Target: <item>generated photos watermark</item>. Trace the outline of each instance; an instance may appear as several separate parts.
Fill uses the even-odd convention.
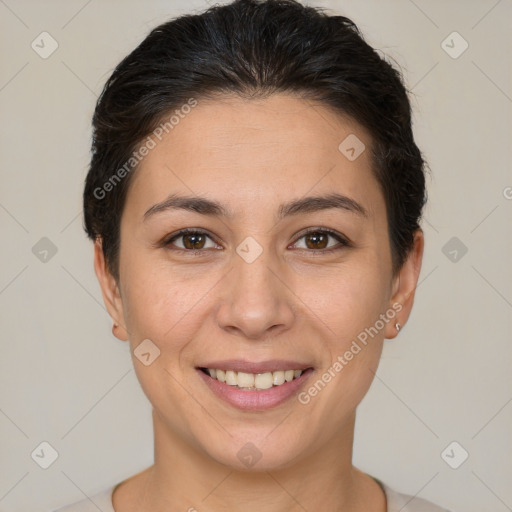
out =
[[[368,344],[369,338],[373,339],[392,320],[397,316],[395,315],[402,310],[402,305],[396,301],[385,313],[382,313],[372,326],[366,328],[357,335],[356,339],[353,340],[351,346],[345,351],[343,355],[338,355],[334,363],[305,391],[299,393],[298,400],[301,404],[306,405],[321,391],[326,387],[326,385],[342,371],[356,355],[360,353],[364,347]]]
[[[195,98],[191,98],[178,109],[177,109],[164,122],[160,123],[138,148],[137,150],[133,151],[129,159],[100,187],[96,187],[93,194],[96,199],[101,200],[105,198],[108,192],[110,192],[148,155],[150,151],[156,147],[157,143],[154,139],[162,140],[163,136],[175,128],[198,103]]]

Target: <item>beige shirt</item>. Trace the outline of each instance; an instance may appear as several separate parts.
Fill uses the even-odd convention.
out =
[[[408,495],[399,493],[391,489],[381,481],[372,476],[384,490],[387,500],[387,512],[450,512],[449,510],[438,506],[429,501]],[[92,497],[58,509],[48,512],[97,512],[101,509],[101,512],[115,512],[112,502],[112,495],[115,488],[117,484]]]

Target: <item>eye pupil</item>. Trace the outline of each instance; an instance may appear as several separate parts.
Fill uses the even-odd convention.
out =
[[[317,232],[313,232],[306,235],[306,244],[309,248],[318,249],[318,248],[322,249],[326,247],[327,246],[328,236],[327,234]],[[310,247],[309,241],[313,239],[313,245],[314,246]]]
[[[204,235],[200,234],[186,234],[188,235],[183,235],[184,245],[187,249],[199,249],[203,247],[204,243]],[[191,239],[194,241],[190,244],[186,242]]]

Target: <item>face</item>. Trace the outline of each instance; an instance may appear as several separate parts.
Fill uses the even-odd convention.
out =
[[[144,157],[129,187],[121,223],[119,284],[106,271],[100,247],[96,245],[96,269],[110,313],[123,327],[130,344],[137,377],[156,414],[172,435],[217,461],[238,468],[248,467],[246,456],[261,457],[257,468],[279,468],[328,446],[353,419],[355,409],[367,391],[377,368],[384,339],[396,336],[395,322],[406,323],[420,267],[422,247],[421,234],[417,234],[415,248],[399,274],[393,276],[385,201],[371,170],[370,151],[371,137],[361,126],[320,105],[281,94],[267,99],[246,101],[226,97],[217,101],[202,101]],[[367,148],[355,160],[351,151],[340,151],[339,146],[349,135]],[[145,349],[147,366],[133,353],[145,339]],[[203,368],[218,370],[210,377]]]

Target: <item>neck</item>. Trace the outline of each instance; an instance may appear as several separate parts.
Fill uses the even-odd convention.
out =
[[[234,469],[219,463],[172,431],[158,414],[153,411],[153,418],[155,441],[155,464],[136,477],[140,477],[131,495],[131,502],[138,511],[161,512],[171,510],[224,512],[240,509],[241,502],[245,512],[260,512],[262,508],[269,512],[314,510],[319,511],[336,510],[351,512],[363,510],[371,503],[371,510],[385,510],[385,502],[377,484],[351,465],[355,413],[331,441],[282,468],[260,471],[254,469],[243,471]],[[118,507],[123,512],[130,509]]]

